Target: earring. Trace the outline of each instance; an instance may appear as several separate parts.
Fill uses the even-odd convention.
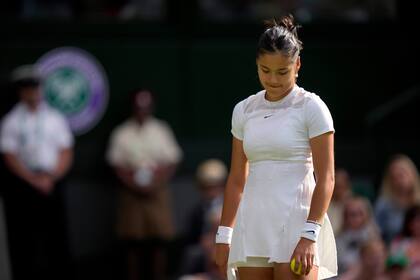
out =
[[[298,73],[297,74],[296,72],[295,77],[298,78]]]

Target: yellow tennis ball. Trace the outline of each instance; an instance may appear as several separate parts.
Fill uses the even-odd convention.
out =
[[[303,275],[302,270],[302,265],[300,262],[296,268],[296,262],[294,258],[291,260],[290,267],[291,269],[293,273],[294,273],[298,275]]]

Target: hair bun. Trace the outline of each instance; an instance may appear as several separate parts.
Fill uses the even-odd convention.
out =
[[[281,21],[280,25],[289,30],[290,32],[294,33],[298,30],[297,29],[299,26],[295,24],[294,18],[291,14],[287,16],[284,16],[281,20]]]
[[[295,22],[293,15],[289,14],[289,15],[284,16],[278,21],[275,19],[268,20],[264,21],[264,26],[265,24],[266,29],[268,29],[276,27],[283,27],[297,37],[297,29],[300,28],[300,25],[297,25]]]
[[[297,33],[297,29],[301,26],[295,25],[294,19],[292,15],[288,15],[282,17],[279,21],[274,19],[264,21],[265,25],[265,31],[261,35],[257,47],[257,58],[262,54],[266,53],[270,53],[280,51],[287,56],[291,57],[293,59],[297,57],[302,49],[302,43],[299,39]]]
[[[269,20],[264,20],[264,25],[266,29],[268,29],[278,26],[278,25],[275,19],[274,18]]]

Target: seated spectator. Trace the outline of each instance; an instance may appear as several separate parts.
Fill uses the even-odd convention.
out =
[[[390,252],[390,253],[386,261],[386,272],[388,276],[390,279],[401,280],[410,280],[409,274],[407,269],[409,260],[408,259],[404,254]]]
[[[401,232],[405,213],[407,209],[420,202],[420,181],[418,172],[416,167],[412,160],[406,155],[399,154],[392,157],[386,169],[382,182],[381,193],[375,205],[375,216],[381,231],[384,240],[388,245],[395,236]]]
[[[378,228],[373,218],[370,202],[365,198],[359,197],[355,197],[347,200],[347,201],[344,207],[344,213],[343,226],[339,234],[336,239],[337,244],[339,273],[344,272],[356,265],[359,259],[359,252],[362,245],[368,240],[379,238],[380,236]]]
[[[200,200],[192,211],[189,223],[189,231],[187,235],[187,244],[196,244],[199,242],[204,230],[205,223],[205,219],[209,212],[214,207],[223,203],[223,192],[227,174],[227,168],[221,160],[215,159],[207,159],[198,166],[196,173],[196,179],[198,190],[200,194]]]
[[[385,274],[385,265],[387,256],[386,252],[386,248],[384,242],[380,239],[374,239],[372,240],[366,240],[360,247],[360,252],[358,261],[356,266],[354,266],[348,271],[343,275],[340,276],[339,280],[392,280]]]
[[[333,195],[329,206],[328,213],[334,232],[336,237],[339,233],[340,229],[342,228],[344,215],[343,214],[344,210],[344,206],[346,202],[352,195],[352,187],[349,174],[345,169],[341,168],[336,170],[335,175],[335,183]]]
[[[203,233],[201,235],[199,244],[188,248],[181,271],[181,276],[180,280],[222,280],[224,277],[214,262],[213,257],[215,253],[215,246],[214,237],[217,231],[221,216],[222,208],[222,204],[214,204],[208,212],[205,218],[205,225]]]
[[[396,238],[392,241],[390,250],[391,254],[397,256],[406,257],[408,261],[408,271],[409,279],[420,279],[420,205],[416,205],[409,209],[406,214],[404,220],[403,229],[401,235]]]

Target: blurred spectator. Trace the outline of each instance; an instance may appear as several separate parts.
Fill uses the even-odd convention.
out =
[[[196,179],[197,185],[200,195],[200,200],[192,211],[190,220],[188,224],[190,227],[187,237],[187,244],[196,244],[199,242],[204,230],[205,224],[205,220],[209,212],[215,207],[223,204],[223,192],[227,174],[227,168],[221,160],[215,159],[210,159],[201,163],[197,169],[196,174]]]
[[[66,279],[70,273],[66,270],[69,258],[67,239],[66,221],[61,197],[63,184],[62,179],[70,168],[72,161],[73,136],[66,121],[61,114],[42,102],[41,85],[41,77],[33,66],[28,65],[17,68],[12,74],[13,88],[19,96],[20,100],[4,118],[2,122],[0,136],[0,148],[7,171],[7,182],[3,182],[4,186],[4,199],[6,215],[13,279]]]
[[[390,254],[397,256],[405,256],[408,260],[408,271],[409,279],[420,279],[420,205],[416,205],[408,210],[405,216],[403,227],[401,235],[396,238],[392,241],[391,245]]]
[[[282,16],[292,13],[294,13],[302,1],[290,0],[255,0],[251,1],[250,0],[251,12],[254,18],[259,20],[263,19],[272,18],[279,18]]]
[[[202,17],[202,18],[213,21],[228,21],[234,19],[235,14],[234,13],[231,6],[229,4],[230,1],[214,0],[199,0],[198,2],[199,12]]]
[[[129,0],[127,4],[124,5],[119,14],[119,18],[126,20],[132,19],[155,20],[163,20],[165,15],[165,2],[167,1],[161,0]]]
[[[68,19],[72,17],[72,5],[71,1],[67,0],[20,0],[21,9],[20,16],[25,19],[53,18],[56,19]]]
[[[361,197],[355,197],[347,200],[344,207],[344,215],[343,226],[339,234],[336,239],[338,256],[338,263],[339,273],[345,272],[353,266],[357,264],[359,257],[359,252],[362,244],[369,240],[375,239],[380,237],[379,230],[374,220],[371,206],[368,199]]]
[[[385,245],[381,239],[375,239],[371,240],[367,240],[361,245],[360,249],[360,253],[357,265],[353,267],[347,272],[343,275],[338,278],[341,280],[392,280],[386,275],[385,270],[386,258],[387,258]]]
[[[225,279],[216,265],[213,258],[215,251],[215,242],[214,238],[217,232],[217,229],[220,222],[222,210],[222,204],[214,204],[206,213],[204,229],[200,237],[200,242],[196,245],[189,247],[186,254],[181,272],[181,276],[180,280],[220,280]]]
[[[154,98],[151,92],[147,90],[137,90],[132,95],[132,107],[133,113],[132,117],[116,128],[111,135],[110,145],[107,154],[108,160],[120,181],[119,202],[117,228],[119,238],[125,242],[128,265],[128,276],[130,280],[144,278],[145,268],[152,269],[151,275],[145,279],[164,279],[166,266],[165,242],[170,240],[175,236],[175,231],[172,218],[168,184],[174,174],[176,166],[181,159],[182,153],[170,128],[166,123],[153,117],[154,103]],[[147,265],[149,259],[153,264]],[[143,272],[138,269],[144,267]]]
[[[383,178],[381,189],[381,193],[375,205],[375,216],[382,233],[384,240],[388,244],[402,229],[404,216],[407,209],[420,202],[420,181],[418,172],[416,167],[412,160],[406,155],[399,154],[392,157],[385,171]]]
[[[397,19],[398,12],[404,16],[407,12],[406,6],[395,0],[343,0],[339,1],[327,0],[209,0],[189,0],[177,1],[173,5],[171,1],[159,0],[35,0],[19,0],[15,1],[7,0],[0,11],[0,15],[8,17],[11,15],[26,19],[52,19],[66,19],[83,18],[94,19],[110,17],[117,17],[124,20],[135,19],[162,21],[167,16],[175,13],[182,20],[185,14],[191,22],[198,18],[218,22],[242,20],[260,20],[274,17],[278,18],[287,14],[293,13],[300,22],[307,22],[319,20],[336,20],[354,22],[361,22],[391,20]]]
[[[352,197],[352,187],[349,174],[345,169],[341,168],[335,171],[335,183],[333,195],[329,206],[328,213],[334,232],[335,236],[339,236],[338,235],[343,225],[344,213],[344,206],[347,200]]]
[[[391,20],[395,20],[397,16],[397,6],[395,0],[343,0],[339,1],[329,0],[318,0],[316,1],[306,0],[296,1],[300,3],[296,13],[297,18],[305,21],[314,20],[325,20],[332,21],[337,20],[358,23],[365,23],[371,21]]]
[[[409,261],[407,257],[404,254],[396,253],[391,252],[388,256],[386,262],[386,273],[390,280],[410,280],[409,274],[407,268]]]
[[[314,17],[326,20],[337,20],[353,22],[366,22],[370,19],[369,10],[369,0],[346,0],[338,1],[324,0],[320,0],[315,2],[313,14],[317,15]]]

